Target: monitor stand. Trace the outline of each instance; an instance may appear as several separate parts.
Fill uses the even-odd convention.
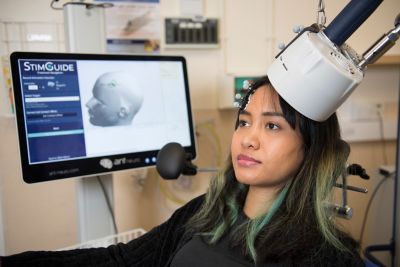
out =
[[[107,175],[92,176],[78,179],[76,184],[77,188],[77,201],[79,242],[81,243],[96,239],[116,233],[113,228],[113,224],[112,217],[108,208],[106,197],[110,199],[111,208],[113,205],[113,179],[112,174],[105,174]],[[104,186],[107,196],[104,195],[99,179],[100,179]]]

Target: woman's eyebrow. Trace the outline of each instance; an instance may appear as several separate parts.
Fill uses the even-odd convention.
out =
[[[240,110],[239,113],[239,115],[251,115],[251,113],[245,110]]]
[[[276,116],[285,117],[282,115],[284,114],[280,112],[266,111],[268,112],[263,112],[262,115],[265,116]],[[249,111],[245,110],[241,110],[239,113],[239,115],[249,115],[250,117],[251,113]]]
[[[262,115],[265,116],[277,116],[284,117],[283,114],[284,113],[278,112],[263,112]]]

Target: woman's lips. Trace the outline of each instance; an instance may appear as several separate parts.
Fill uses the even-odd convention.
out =
[[[249,156],[248,156],[241,154],[237,157],[237,161],[239,165],[244,166],[250,166],[258,164],[262,163],[261,162]]]

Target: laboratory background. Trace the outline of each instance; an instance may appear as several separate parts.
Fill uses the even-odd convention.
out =
[[[96,178],[72,178],[29,184],[22,181],[18,139],[12,95],[9,55],[14,51],[67,52],[63,6],[67,1],[35,0],[0,0],[0,255],[7,255],[29,250],[55,250],[75,247],[112,236],[132,233],[139,235],[166,220],[176,209],[195,197],[205,192],[214,172],[199,172],[195,175],[182,175],[176,180],[163,180],[154,167],[126,170],[112,173],[103,178],[107,189],[103,191]],[[279,46],[290,42],[296,34],[296,28],[316,23],[318,0],[291,1],[287,0],[173,0],[133,1],[110,1],[114,6],[104,8],[107,43],[104,39],[107,54],[183,55],[186,59],[197,152],[196,165],[205,168],[217,168],[223,166],[229,152],[230,138],[233,132],[236,113],[235,100],[235,81],[263,75],[279,50]],[[375,63],[370,65],[361,84],[338,111],[343,137],[351,146],[348,163],[362,166],[370,179],[364,179],[356,175],[348,177],[347,183],[352,186],[368,189],[368,194],[347,190],[347,205],[352,208],[352,214],[338,221],[357,240],[361,240],[362,248],[373,245],[390,243],[392,236],[394,201],[394,173],[396,162],[396,149],[400,79],[400,46],[398,42]],[[393,26],[394,20],[400,10],[400,0],[385,0],[371,16],[346,42],[357,52],[362,53]],[[170,24],[178,21],[190,28],[198,22],[211,25],[213,36],[208,40],[177,41],[171,37]],[[339,0],[325,0],[325,10],[327,25],[349,1]],[[388,251],[376,253],[377,258],[389,267],[391,256]],[[336,188],[337,205],[342,205],[344,192]],[[93,190],[85,195],[82,179]],[[102,5],[108,1],[85,1]],[[124,27],[125,34],[115,31],[118,27]],[[95,212],[95,219],[84,216]],[[107,204],[107,196],[110,201],[111,210]]]

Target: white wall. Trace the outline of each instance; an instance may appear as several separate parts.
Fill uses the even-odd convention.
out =
[[[26,22],[50,21],[57,22],[62,22],[63,18],[62,15],[62,11],[52,10],[50,7],[50,1],[42,0],[30,0],[29,2],[22,0],[2,0],[0,3],[1,4],[0,15],[1,20],[7,21]],[[61,4],[66,1],[60,1]]]

